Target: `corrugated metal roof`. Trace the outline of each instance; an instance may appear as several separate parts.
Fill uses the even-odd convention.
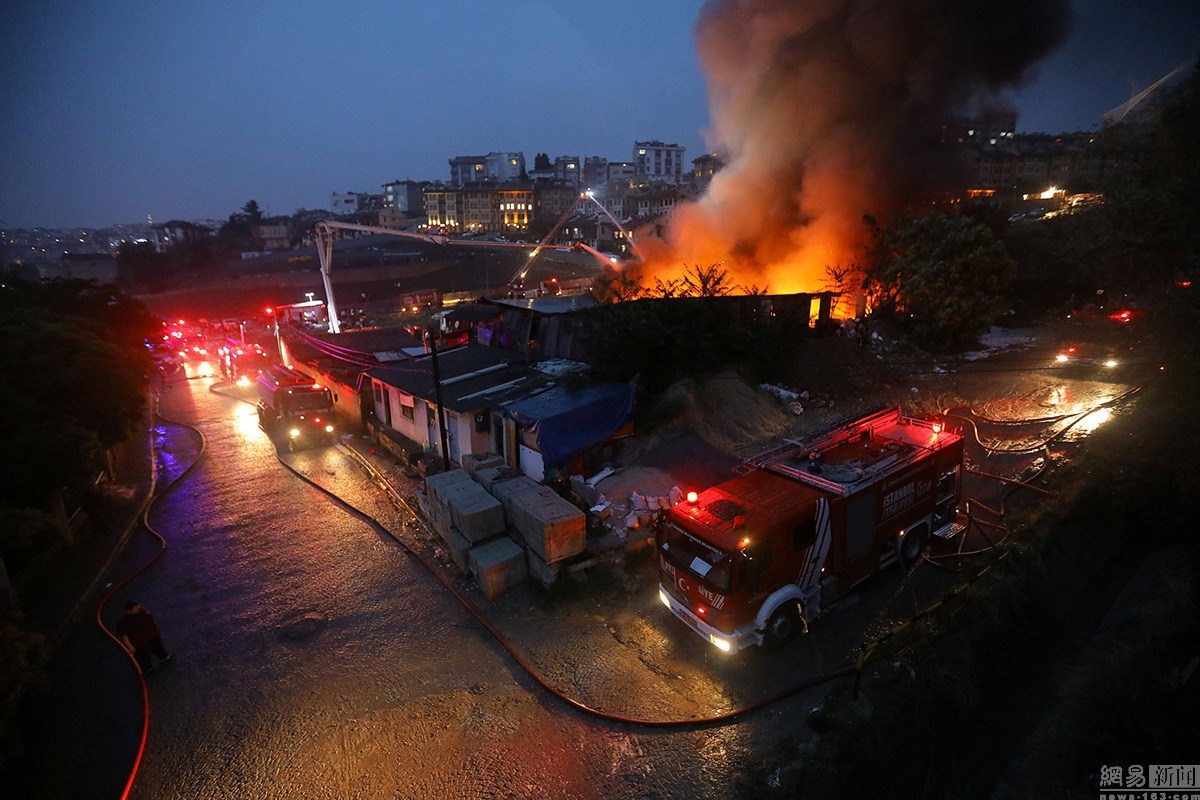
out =
[[[438,353],[442,385],[443,405],[456,412],[482,408],[490,408],[538,393],[554,384],[549,377],[522,363],[515,363],[512,352],[497,350],[479,345],[471,344]],[[425,355],[399,365],[374,368],[367,371],[367,375],[401,391],[432,403],[436,401],[431,356]]]

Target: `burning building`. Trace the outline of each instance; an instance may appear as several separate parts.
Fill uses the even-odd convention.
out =
[[[677,207],[661,238],[639,241],[641,275],[673,279],[692,266],[723,263],[735,283],[783,292],[814,290],[825,281],[825,267],[857,261],[868,234],[863,214],[884,219],[904,206],[904,198],[935,193],[955,179],[956,164],[939,140],[944,119],[1003,105],[1003,92],[1026,79],[1033,65],[1064,38],[1070,18],[1069,0],[1016,0],[1007,4],[953,0],[713,0],[703,8],[694,33],[707,79],[712,127],[707,133],[710,149],[721,152],[726,164],[698,200]]]

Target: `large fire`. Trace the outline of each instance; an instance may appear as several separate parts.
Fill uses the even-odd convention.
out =
[[[903,206],[903,199],[933,190],[953,179],[954,168],[938,145],[938,126],[950,117],[995,103],[999,92],[1022,81],[1031,65],[1064,38],[1069,18],[1069,0],[1015,0],[1009,3],[963,3],[959,0],[711,0],[695,25],[698,53],[707,76],[712,127],[706,138],[727,163],[698,200],[677,207],[660,238],[643,236],[636,242],[642,262],[635,270],[645,281],[677,279],[693,268],[721,264],[736,286],[783,293],[828,289],[827,267],[848,265],[860,260],[868,237],[864,214],[883,219]]]

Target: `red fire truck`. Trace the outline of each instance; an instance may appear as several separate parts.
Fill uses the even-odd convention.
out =
[[[908,417],[893,407],[873,412],[804,441],[793,440],[742,463],[735,478],[699,493],[689,492],[686,500],[668,511],[656,539],[660,570],[660,599],[672,612],[720,650],[735,652],[755,644],[774,648],[785,644],[821,612],[822,605],[840,596],[864,578],[897,561],[910,564],[919,559],[931,535],[948,538],[961,530],[955,519],[961,488],[962,434],[946,430],[941,422]]]
[[[333,399],[330,390],[315,382],[312,378],[287,366],[277,365],[264,370],[257,378],[256,384],[260,400],[257,407],[260,425],[276,443],[286,436],[286,447],[293,451],[308,444],[327,443],[335,436]]]

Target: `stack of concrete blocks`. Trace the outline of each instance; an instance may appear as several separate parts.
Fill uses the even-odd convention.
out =
[[[549,488],[524,475],[493,484],[493,492],[504,508],[510,526],[521,538],[526,546],[529,572],[545,586],[557,580],[560,562],[583,552],[586,546],[586,519],[584,513]]]
[[[496,547],[490,548],[482,559],[473,555],[481,543],[503,534],[506,529],[504,511],[499,501],[488,493],[463,470],[455,470],[428,477],[426,481],[428,500],[426,504],[426,512],[435,530],[443,540],[451,557],[459,567],[474,574],[490,599],[525,579],[523,559],[520,570],[513,568],[502,558],[498,559]],[[485,570],[487,574],[480,574],[479,569]],[[509,552],[508,561],[513,560]],[[481,546],[489,547],[490,543]]]

